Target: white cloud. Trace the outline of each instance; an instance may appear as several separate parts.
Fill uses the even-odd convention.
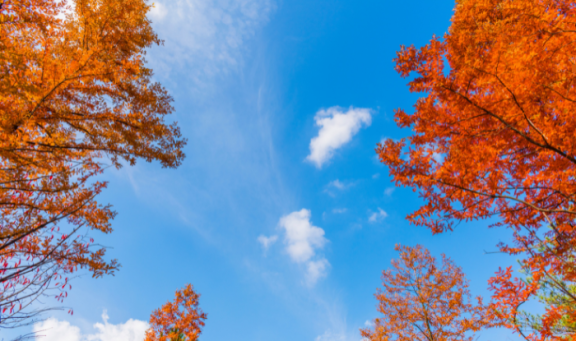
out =
[[[321,278],[327,276],[327,269],[330,265],[328,261],[324,257],[316,261],[309,261],[307,264],[306,281],[307,285],[312,286]]]
[[[334,187],[338,189],[343,190],[347,188],[347,185],[342,182],[338,179],[331,182],[330,182],[328,186]]]
[[[372,177],[372,179],[378,179],[380,177],[380,173],[375,173]]]
[[[378,212],[376,212],[372,213],[369,217],[369,222],[371,222],[372,223],[381,221],[387,217],[388,215],[383,209],[379,208],[378,207]]]
[[[95,323],[94,328],[98,331],[96,334],[88,335],[86,339],[92,341],[139,341],[144,339],[146,330],[149,328],[148,323],[143,321],[130,319],[125,323],[116,325],[108,323],[108,316],[105,310],[102,315],[103,323]]]
[[[371,110],[363,108],[350,108],[345,113],[340,107],[332,107],[325,110],[321,110],[317,112],[315,118],[316,124],[320,129],[318,135],[311,140],[310,145],[310,154],[306,158],[318,168],[319,168],[331,158],[336,150],[350,141],[355,134],[364,126],[369,126],[371,123]]]
[[[314,285],[318,279],[326,275],[326,271],[329,266],[329,262],[323,257],[316,255],[316,250],[324,247],[328,240],[324,237],[325,233],[323,229],[312,225],[310,221],[311,213],[307,208],[294,212],[280,218],[279,227],[285,231],[285,236],[286,250],[291,259],[296,263],[305,264],[306,268],[306,283],[310,286]]]
[[[347,209],[345,208],[336,208],[331,211],[336,214],[341,214],[347,212]]]
[[[311,259],[315,254],[315,249],[323,247],[327,241],[324,237],[325,233],[323,229],[312,225],[310,221],[311,213],[307,208],[294,212],[282,217],[279,222],[279,226],[285,230],[285,241],[287,245],[287,251],[293,261],[299,263],[304,263]]]
[[[34,324],[33,331],[36,335],[36,340],[49,341],[81,341],[81,335],[80,328],[73,326],[67,321],[59,321],[53,318],[50,318],[42,322]]]
[[[386,188],[384,192],[385,195],[387,196],[391,196],[395,189],[394,187],[388,187],[390,188]]]
[[[238,70],[242,63],[245,46],[247,41],[254,36],[255,32],[266,23],[274,6],[272,0],[162,0],[155,1],[149,15],[153,22],[153,26],[161,39],[165,40],[165,46],[151,52],[149,58],[153,65],[157,75],[165,85],[174,81],[174,76],[186,75],[189,79],[189,83],[194,85],[193,89],[199,92],[205,91],[214,76],[227,73],[232,70]]]
[[[344,191],[353,186],[354,186],[354,182],[344,182],[337,179],[336,180],[329,182],[324,191],[326,193],[333,197],[335,197],[339,191]]]
[[[263,236],[265,235],[260,235],[257,239],[262,245],[262,246],[266,252],[267,251],[271,245],[275,243],[277,241],[278,237],[275,235],[269,237]]]
[[[39,323],[34,324],[33,330],[36,335],[35,339],[39,341],[143,341],[145,337],[145,333],[149,326],[147,322],[138,320],[130,319],[125,323],[116,325],[108,323],[108,316],[105,310],[102,315],[103,323],[97,323],[93,325],[96,332],[91,334],[83,334],[79,327],[71,325],[68,321],[60,321],[54,318],[51,318]]]

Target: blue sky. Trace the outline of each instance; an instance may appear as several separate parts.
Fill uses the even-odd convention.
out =
[[[405,81],[396,74],[392,60],[401,44],[423,46],[434,34],[442,36],[450,24],[453,2],[414,1],[294,0],[159,0],[150,16],[165,45],[151,50],[147,58],[158,79],[175,97],[175,117],[189,141],[184,164],[174,171],[140,161],[136,166],[108,172],[104,177],[111,183],[99,201],[112,204],[119,214],[114,223],[114,234],[95,237],[110,248],[109,255],[120,260],[122,267],[115,277],[94,280],[87,276],[76,279],[66,304],[74,308],[74,315],[54,313],[49,324],[35,327],[52,327],[43,340],[138,340],[133,334],[144,329],[151,311],[173,297],[174,291],[190,282],[201,295],[201,306],[209,316],[201,340],[208,341],[230,340],[245,341],[269,340],[360,341],[358,329],[378,315],[373,295],[380,282],[380,274],[395,256],[394,244],[424,244],[435,256],[445,253],[466,271],[473,295],[488,295],[486,280],[500,267],[514,263],[504,255],[484,254],[509,237],[507,231],[488,229],[486,221],[460,225],[454,232],[433,236],[428,230],[410,225],[403,219],[422,202],[411,189],[393,187],[386,168],[378,163],[373,148],[384,138],[400,138],[410,133],[394,126],[393,109],[400,107],[410,110],[418,95],[409,93]],[[479,340],[516,340],[505,331],[484,332]]]

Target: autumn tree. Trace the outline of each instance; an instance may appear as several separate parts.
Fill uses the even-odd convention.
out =
[[[489,309],[483,305],[480,297],[473,303],[464,274],[450,259],[443,255],[440,263],[423,247],[419,245],[412,247],[396,245],[395,250],[400,253],[399,259],[392,260],[392,269],[384,270],[382,276],[382,287],[375,295],[379,302],[378,310],[383,316],[374,320],[374,327],[362,330],[362,336],[372,341],[394,340],[399,341],[439,341],[474,340],[474,333],[483,328],[496,325],[497,319],[492,316]]]
[[[0,304],[3,315],[0,328],[14,327],[33,321],[35,300],[42,295],[54,296],[61,301],[68,293],[70,276],[83,268],[96,277],[114,273],[119,267],[117,261],[105,259],[105,248],[98,245],[90,235],[90,230],[111,233],[111,220],[115,214],[109,206],[99,204],[95,198],[108,185],[95,178],[111,165],[118,168],[125,164],[133,165],[137,158],[160,161],[163,167],[176,168],[184,158],[182,150],[185,144],[176,123],[167,123],[164,118],[173,112],[172,99],[163,87],[152,80],[152,70],[146,67],[144,56],[147,48],[161,43],[146,16],[151,6],[143,0],[73,0],[70,5],[60,0],[0,0]]]
[[[495,225],[510,228],[514,235],[513,242],[500,245],[501,251],[523,258],[522,266],[530,280],[526,281],[513,277],[510,268],[501,270],[491,281],[496,305],[508,318],[510,327],[522,332],[516,322],[521,304],[534,297],[545,283],[552,285],[566,300],[549,300],[541,319],[540,328],[525,336],[530,339],[568,339],[573,336],[555,333],[553,327],[565,319],[573,321],[576,297],[570,288],[576,279],[574,256],[576,241],[575,217],[576,171],[576,146],[573,142],[576,129],[576,58],[576,4],[571,0],[457,0],[450,28],[443,37],[435,37],[424,47],[402,47],[395,60],[397,70],[402,77],[413,76],[409,83],[410,91],[424,94],[415,105],[413,114],[398,109],[394,117],[400,127],[411,129],[410,137],[398,141],[388,140],[378,146],[377,152],[397,184],[417,189],[426,203],[407,217],[412,223],[429,227],[435,234],[450,230],[459,222],[491,218]]]
[[[154,311],[150,318],[150,328],[146,333],[145,341],[196,341],[204,327],[207,316],[199,307],[199,299],[200,295],[195,292],[192,285],[188,284],[185,288],[177,291],[174,301],[165,303],[161,308]]]

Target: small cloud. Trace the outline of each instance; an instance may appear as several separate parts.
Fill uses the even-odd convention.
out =
[[[277,241],[278,237],[279,236],[274,235],[269,237],[263,236],[265,235],[260,235],[257,239],[260,243],[262,246],[265,252],[269,249],[269,247]]]
[[[391,196],[392,194],[395,190],[395,188],[393,187],[388,187],[390,188],[386,188],[384,192],[385,196]]]
[[[373,179],[378,179],[380,177],[380,173],[377,173],[373,175],[372,178]]]
[[[368,328],[371,328],[375,326],[374,322],[371,320],[367,320],[366,322],[365,320],[364,326]]]
[[[324,236],[325,233],[323,229],[312,225],[310,221],[311,213],[308,209],[303,209],[284,216],[280,219],[279,226],[285,230],[285,241],[287,245],[287,251],[293,261],[299,263],[308,262],[315,254],[315,250],[324,246],[327,240]]]
[[[341,214],[347,212],[347,209],[345,208],[336,208],[332,210],[332,213],[337,214]]]
[[[325,277],[329,263],[324,257],[316,254],[317,250],[322,249],[328,241],[324,236],[325,232],[322,228],[313,226],[310,220],[311,216],[310,210],[302,209],[302,210],[294,212],[280,218],[279,225],[285,232],[285,238],[286,250],[292,261],[306,266],[306,282],[309,286],[313,286],[320,277]]]
[[[369,222],[373,223],[381,221],[387,217],[388,215],[385,211],[380,208],[378,208],[378,212],[376,212],[372,213],[369,217]]]
[[[371,109],[357,108],[350,107],[345,113],[340,107],[332,107],[325,110],[321,110],[316,113],[315,118],[316,125],[320,128],[317,136],[312,139],[310,143],[310,154],[306,159],[311,162],[319,169],[328,161],[331,159],[335,151],[351,141],[352,137],[357,134],[364,125],[366,127],[371,125]]]
[[[339,180],[338,179],[331,182],[327,185],[338,189],[343,190],[347,188],[347,185],[343,183]]]
[[[354,186],[354,182],[345,182],[341,181],[338,179],[335,180],[330,182],[327,186],[329,188],[334,188],[340,190],[345,190],[353,186]]]
[[[343,191],[348,189],[349,188],[354,186],[354,182],[344,182],[337,179],[335,180],[330,182],[326,187],[325,192],[331,196],[336,196],[336,191]]]
[[[319,279],[327,275],[327,269],[330,264],[324,257],[316,261],[311,261],[307,263],[306,282],[307,286],[314,286]]]

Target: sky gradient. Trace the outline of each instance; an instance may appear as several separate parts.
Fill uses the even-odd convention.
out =
[[[407,188],[396,188],[373,152],[378,142],[386,138],[399,139],[410,133],[395,126],[392,110],[401,107],[410,112],[419,94],[410,94],[404,80],[395,73],[393,59],[401,44],[421,46],[435,35],[442,36],[448,29],[454,3],[425,1],[283,0],[159,0],[150,14],[153,26],[165,44],[150,51],[147,58],[157,80],[174,96],[174,116],[188,142],[184,164],[175,171],[142,161],[104,174],[109,186],[98,201],[112,204],[119,214],[113,223],[114,232],[108,236],[95,235],[97,242],[110,247],[109,254],[123,265],[116,276],[95,280],[88,276],[75,279],[66,305],[74,308],[74,315],[53,312],[51,319],[33,328],[44,331],[46,341],[113,340],[138,340],[152,311],[173,298],[174,292],[190,282],[201,295],[200,304],[208,316],[200,341],[270,341],[360,341],[359,330],[377,316],[375,294],[381,273],[395,256],[394,244],[424,245],[437,257],[443,252],[461,266],[470,281],[472,294],[488,296],[487,279],[501,266],[515,263],[507,256],[488,253],[509,236],[506,230],[488,229],[488,221],[459,225],[454,232],[433,236],[429,230],[408,224],[404,218],[421,204],[418,194]],[[517,340],[506,331],[496,330],[482,333],[479,340]]]

